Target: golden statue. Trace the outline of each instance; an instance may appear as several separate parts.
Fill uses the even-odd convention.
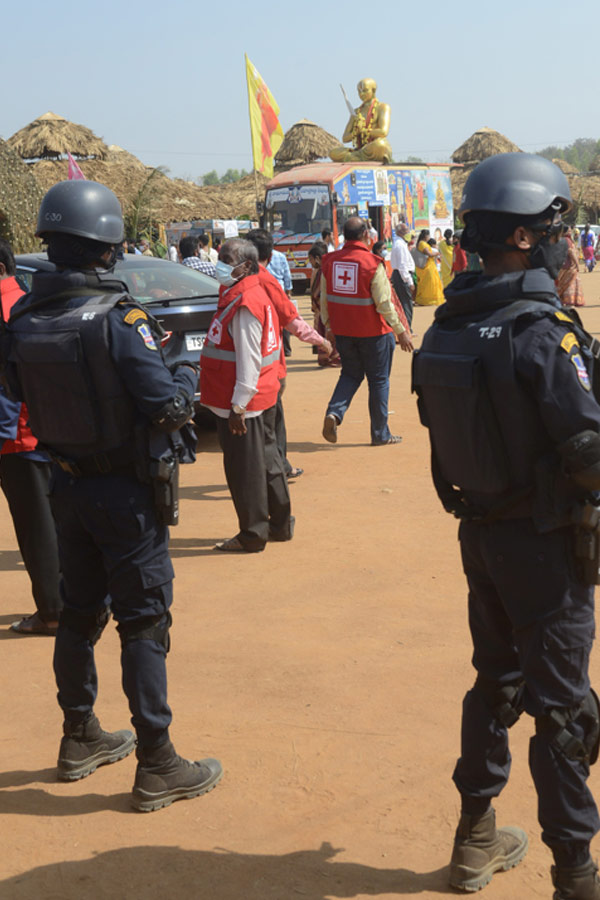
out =
[[[439,219],[445,219],[449,217],[449,213],[445,199],[444,192],[440,181],[438,181],[436,192],[436,202],[434,206],[434,218]]]
[[[376,97],[377,84],[374,79],[366,78],[358,82],[357,89],[362,104],[352,112],[343,135],[343,143],[332,149],[329,157],[336,162],[364,161],[390,163],[392,156],[391,146],[386,139],[390,125],[390,106],[378,101]],[[343,145],[351,141],[353,150]]]

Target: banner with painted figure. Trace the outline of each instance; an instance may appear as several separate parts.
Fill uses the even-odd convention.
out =
[[[449,228],[453,231],[452,198],[452,193],[449,173],[433,171],[428,172],[427,184],[429,207],[429,215],[431,235],[438,243],[442,238],[444,231]]]

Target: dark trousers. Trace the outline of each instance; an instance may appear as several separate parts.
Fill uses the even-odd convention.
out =
[[[289,358],[292,354],[290,334],[285,328],[282,333],[282,339],[284,350],[284,355]]]
[[[405,313],[409,326],[412,326],[413,311],[414,307],[413,300],[413,294],[410,286],[402,279],[398,270],[394,269],[391,276],[391,283],[399,299]]]
[[[31,581],[33,598],[39,614],[44,621],[57,621],[62,606],[59,590],[59,567],[56,531],[48,497],[48,487],[51,467],[50,463],[30,459],[18,454],[0,454],[0,484],[8,503],[20,552]]]
[[[286,476],[292,471],[292,467],[287,457],[287,435],[282,398],[286,385],[286,378],[280,380],[280,388],[275,409],[275,422],[276,440],[279,452],[282,459],[284,469]]]
[[[580,583],[574,576],[570,529],[561,529],[542,535],[536,533],[531,519],[519,519],[484,525],[462,522],[459,533],[464,568],[469,588],[469,621],[474,647],[473,664],[479,674],[499,684],[513,684],[524,679],[524,710],[532,716],[542,716],[553,708],[574,709],[589,692],[588,665],[594,634],[594,611],[593,588]],[[530,740],[529,763],[538,796],[538,815],[544,843],[562,853],[590,840],[600,827],[596,805],[587,784],[589,766],[584,761],[569,759],[553,745],[549,734],[542,729]],[[453,777],[462,796],[491,799],[499,794],[508,780],[511,762],[507,730],[494,714],[481,691],[476,686],[466,694],[463,706],[461,753]],[[577,721],[571,727],[580,739],[584,733]]]
[[[277,444],[275,426],[276,406],[246,420],[247,434],[240,436],[231,434],[226,418],[217,417],[217,431],[223,454],[226,479],[238,517],[239,527],[238,539],[245,549],[252,551],[262,550],[270,536],[283,540],[291,538],[293,525],[288,484]]]
[[[394,334],[390,332],[379,336],[363,337],[336,336],[336,346],[341,358],[342,366],[340,375],[327,409],[327,414],[334,414],[341,424],[345,413],[366,375],[369,392],[369,409],[371,425],[371,443],[376,444],[385,443],[391,435],[388,425],[389,378],[391,370],[395,343]]]
[[[173,570],[168,551],[168,529],[157,521],[151,487],[140,483],[133,477],[110,475],[75,479],[56,469],[51,487],[51,501],[57,527],[64,604],[55,645],[54,666],[58,689],[58,700],[67,721],[76,724],[86,719],[92,711],[97,696],[97,678],[94,658],[95,626],[109,606],[116,621],[127,630],[140,630],[164,621],[172,601]],[[167,741],[171,714],[167,701],[166,647],[156,639],[125,640],[122,636],[121,659],[123,688],[128,700],[139,744],[148,748]]]

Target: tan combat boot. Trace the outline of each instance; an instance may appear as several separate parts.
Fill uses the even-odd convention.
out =
[[[457,829],[450,865],[449,883],[451,887],[465,891],[478,891],[490,882],[495,872],[507,870],[517,865],[525,856],[528,848],[528,837],[521,829],[514,827],[507,827],[496,829],[494,809],[490,807],[482,816],[462,814]]]
[[[551,873],[553,885],[558,889],[554,892],[553,900],[600,900],[600,880],[598,876],[598,866],[591,859],[583,865],[575,867],[552,866]]]

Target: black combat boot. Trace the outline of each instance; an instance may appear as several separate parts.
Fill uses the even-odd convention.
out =
[[[598,875],[598,867],[591,859],[583,865],[574,867],[552,866],[551,874],[553,884],[556,890],[553,895],[553,900],[600,900],[600,879]]]
[[[115,762],[129,755],[135,747],[135,736],[130,730],[122,730],[112,733],[103,731],[96,716],[92,714],[89,718],[76,726],[65,721],[63,726],[64,736],[61,741],[58,759],[58,781],[76,781],[94,772],[98,766]]]
[[[171,741],[156,748],[146,749],[138,747],[137,751],[138,763],[132,795],[132,804],[135,809],[143,812],[154,811],[167,806],[178,799],[188,799],[210,792],[222,778],[223,770],[219,760],[210,758],[195,762],[188,761],[177,755]]]
[[[483,815],[474,815],[462,814],[457,829],[450,866],[449,883],[451,887],[465,891],[478,891],[488,884],[495,872],[507,870],[517,865],[525,856],[528,848],[528,837],[521,829],[514,827],[496,829],[494,809],[490,807]]]

